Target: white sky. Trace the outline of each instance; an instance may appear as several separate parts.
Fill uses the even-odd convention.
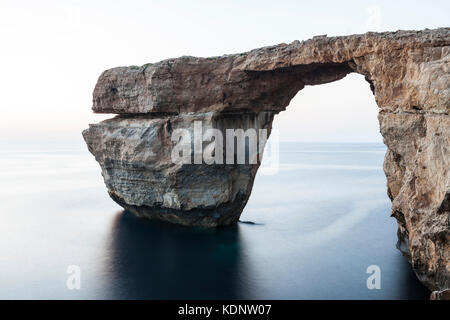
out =
[[[124,65],[140,65],[182,55],[209,56],[240,52],[263,46],[306,39],[319,34],[337,35],[403,29],[435,28],[448,26],[450,15],[450,1],[261,1],[97,1],[14,1],[0,0],[0,85],[1,91],[0,140],[56,139],[81,140],[80,132],[88,125],[110,116],[91,114],[92,91],[99,75],[104,69]],[[377,109],[367,83],[358,75],[351,75],[340,81],[324,85],[304,88],[294,99],[286,112],[277,117],[275,127],[280,128],[280,140],[321,141],[380,141],[376,116]]]

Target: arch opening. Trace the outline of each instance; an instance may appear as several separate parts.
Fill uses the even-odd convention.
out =
[[[265,249],[248,255],[256,277],[267,278],[276,273],[280,286],[297,288],[282,298],[303,297],[326,298],[330,283],[339,279],[340,286],[333,294],[342,298],[359,299],[380,297],[409,299],[428,298],[429,292],[414,275],[408,262],[395,247],[397,240],[397,224],[395,219],[389,216],[391,202],[386,192],[386,177],[383,171],[383,164],[386,148],[382,141],[377,115],[379,111],[370,86],[361,74],[351,73],[341,80],[319,86],[307,86],[298,92],[286,109],[274,117],[273,130],[279,130],[279,170],[274,174],[267,175],[261,170],[256,175],[251,196],[240,218],[246,224],[240,224],[245,242],[250,247],[257,248],[262,245]],[[366,269],[372,265],[378,265],[383,272],[383,291],[371,291],[361,284],[366,276]],[[270,259],[282,260],[285,270],[280,272],[278,263],[267,263],[265,268],[256,268]],[[271,252],[270,258],[265,252]],[[311,284],[307,279],[314,279]]]

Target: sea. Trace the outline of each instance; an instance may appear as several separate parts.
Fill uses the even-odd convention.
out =
[[[396,220],[390,216],[391,203],[386,192],[386,181],[382,166],[386,147],[380,143],[317,143],[281,142],[279,146],[279,165],[275,173],[257,174],[251,197],[241,216],[241,222],[234,226],[214,229],[191,228],[138,218],[125,211],[109,198],[98,165],[81,139],[73,143],[0,143],[0,299],[427,299],[430,293],[417,279],[408,262],[396,248]]]

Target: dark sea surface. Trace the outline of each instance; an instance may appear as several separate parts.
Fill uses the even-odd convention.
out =
[[[381,144],[346,144],[280,143],[280,170],[274,175],[258,174],[251,197],[241,217],[242,222],[233,227],[213,229],[189,228],[136,218],[124,211],[108,197],[98,165],[81,142],[73,145],[44,144],[26,145],[1,144],[0,171],[1,205],[0,242],[0,299],[207,299],[211,298],[242,299],[427,299],[429,293],[417,280],[408,263],[396,248],[396,220],[389,216],[391,204],[386,194],[385,177],[382,169],[385,147]],[[381,268],[381,289],[368,290],[366,268],[375,264]],[[66,285],[69,265],[79,266],[81,271],[81,290],[69,290]]]

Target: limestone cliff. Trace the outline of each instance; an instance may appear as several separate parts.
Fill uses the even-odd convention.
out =
[[[249,197],[259,164],[176,164],[170,158],[174,145],[170,134],[178,128],[191,128],[194,121],[202,120],[204,128],[228,129],[247,128],[267,129],[269,133],[274,115],[284,110],[296,93],[307,85],[316,85],[338,80],[353,72],[361,73],[370,84],[379,108],[380,130],[388,149],[384,165],[387,180],[388,194],[392,201],[392,214],[398,221],[398,248],[407,256],[420,280],[432,290],[444,292],[450,287],[450,249],[449,245],[450,185],[449,163],[450,155],[450,28],[432,30],[371,33],[341,37],[321,36],[305,41],[262,48],[245,53],[209,58],[183,57],[146,65],[114,68],[102,73],[94,90],[93,112],[122,114],[90,127],[82,133],[90,150],[101,166],[104,179],[111,197],[123,207],[139,215],[188,225],[215,226],[232,224],[237,221]]]

